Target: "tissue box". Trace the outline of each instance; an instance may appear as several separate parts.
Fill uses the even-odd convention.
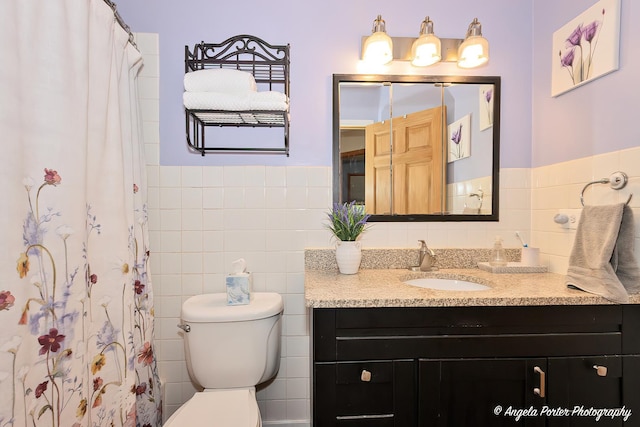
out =
[[[252,284],[252,277],[250,273],[240,273],[238,274],[229,274],[226,278],[227,300],[227,305],[242,305],[250,303],[250,295]]]

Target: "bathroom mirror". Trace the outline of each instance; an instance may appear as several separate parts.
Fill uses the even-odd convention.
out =
[[[500,110],[500,76],[442,76],[334,74],[333,79],[333,193],[335,202],[355,201],[365,206],[373,221],[498,221]]]

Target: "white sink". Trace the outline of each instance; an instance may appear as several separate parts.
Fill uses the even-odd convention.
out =
[[[413,286],[438,290],[463,291],[481,291],[490,289],[490,287],[485,285],[468,281],[448,278],[416,278],[418,279],[405,280],[403,283]]]

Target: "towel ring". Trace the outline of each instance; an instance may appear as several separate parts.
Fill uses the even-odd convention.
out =
[[[611,174],[609,178],[604,178],[587,183],[583,188],[580,196],[580,200],[583,207],[584,207],[584,194],[586,189],[590,186],[597,183],[604,184],[609,183],[610,187],[615,190],[619,190],[625,187],[628,181],[628,176],[623,171],[618,171]],[[630,194],[625,204],[628,205],[632,198],[633,194]]]

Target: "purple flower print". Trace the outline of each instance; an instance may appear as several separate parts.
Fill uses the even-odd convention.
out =
[[[580,46],[580,42],[582,37],[583,32],[583,28],[581,23],[570,35],[566,40],[566,47],[570,47],[572,46],[576,47]]]
[[[40,356],[50,351],[53,352],[57,352],[60,348],[60,343],[65,339],[65,335],[59,335],[57,328],[51,328],[48,334],[43,335],[38,338],[38,342],[42,347],[39,352]]]
[[[561,51],[560,53],[561,61],[561,65],[564,67],[568,67],[568,68],[572,67],[575,56],[575,48],[572,48],[572,49],[566,52],[564,56],[563,56]]]
[[[461,138],[462,123],[461,125],[460,123],[458,130],[453,132],[452,135],[452,141],[456,144],[460,144]]]
[[[460,141],[461,143],[462,137],[462,123],[460,123],[458,129],[453,131],[452,134],[451,140],[455,145],[456,143],[456,153],[458,154],[454,154],[459,160],[463,155],[464,154],[461,150]]]
[[[40,383],[36,388],[35,393],[35,397],[38,398],[47,390],[48,380],[47,381]]]
[[[591,43],[595,36],[597,32],[597,30],[599,26],[599,22],[598,21],[594,21],[588,25],[584,28],[583,35],[584,40],[585,40],[590,43]]]
[[[491,89],[490,89],[485,92],[485,99],[488,104],[491,101],[492,97],[493,90]]]
[[[485,105],[487,112],[487,116],[488,122],[491,126],[493,124],[492,115],[492,107],[491,103],[493,94],[493,89],[491,88],[487,89],[484,93],[484,98],[486,102]]]
[[[567,70],[574,85],[583,82],[591,77],[592,67],[593,61],[598,39],[602,29],[604,21],[605,9],[601,12],[603,17],[602,21],[595,20],[585,25],[581,23],[574,29],[565,41],[565,46],[567,50],[559,53],[560,65]],[[575,51],[579,48],[579,52]]]

